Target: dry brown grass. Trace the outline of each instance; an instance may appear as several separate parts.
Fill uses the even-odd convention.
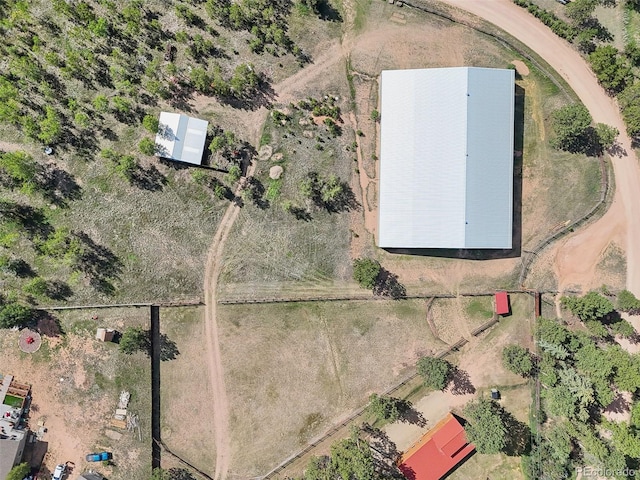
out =
[[[180,353],[175,360],[161,362],[161,437],[172,452],[203,471],[214,475],[215,451],[212,440],[213,436],[210,407],[211,399],[211,389],[207,371],[200,366],[203,356],[207,353],[204,338],[203,308],[174,308],[161,310],[161,331],[174,341]],[[163,457],[163,468],[167,468],[165,464],[165,457]]]
[[[232,472],[243,477],[264,474],[287,456],[303,446],[311,439],[363,404],[370,393],[383,391],[401,379],[420,356],[439,351],[445,346],[432,338],[425,319],[424,301],[375,301],[223,306],[218,307],[228,394],[232,410]]]

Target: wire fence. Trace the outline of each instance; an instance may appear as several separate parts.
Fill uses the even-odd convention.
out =
[[[533,262],[540,253],[552,243],[590,221],[595,216],[605,211],[609,203],[610,191],[609,171],[606,161],[601,155],[599,159],[601,170],[600,198],[597,204],[588,212],[583,216],[545,239],[541,242],[523,258],[521,270],[519,277],[519,285],[523,285]]]

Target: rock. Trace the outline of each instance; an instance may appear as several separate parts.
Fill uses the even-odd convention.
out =
[[[312,138],[314,137],[314,133],[312,131],[306,130],[304,131],[303,132],[303,136],[307,138]]]
[[[272,161],[275,162],[281,161],[283,157],[283,153],[281,152],[280,152],[273,154],[273,156],[271,158]]]
[[[260,160],[266,160],[270,158],[272,154],[272,146],[270,145],[264,145],[259,149],[258,154],[259,161]]]
[[[280,166],[276,165],[276,166],[271,167],[269,171],[269,177],[272,179],[279,179],[283,172],[283,168]]]

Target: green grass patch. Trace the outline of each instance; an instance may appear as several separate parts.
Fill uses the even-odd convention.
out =
[[[476,297],[467,304],[466,310],[467,314],[472,317],[479,317],[484,319],[488,319],[492,318],[493,314],[492,306],[490,297]]]
[[[274,180],[272,179],[269,183],[266,192],[265,196],[268,201],[271,202],[275,201],[280,195],[282,187],[282,180],[278,179]]]
[[[14,408],[19,408],[22,406],[24,399],[12,395],[6,394],[4,400],[4,404]]]

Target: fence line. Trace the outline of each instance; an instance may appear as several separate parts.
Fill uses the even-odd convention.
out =
[[[532,251],[528,252],[527,257],[523,259],[521,270],[519,277],[519,285],[523,285],[530,268],[536,257],[549,245],[568,233],[572,232],[577,228],[583,225],[600,212],[603,208],[607,206],[610,191],[609,172],[606,162],[602,156],[598,157],[600,163],[601,173],[600,199],[594,207],[583,216],[560,230],[554,234],[548,237],[538,244]]]
[[[383,301],[392,300],[392,297],[367,295],[353,295],[351,296],[332,296],[324,297],[320,296],[312,297],[273,297],[251,298],[222,299],[217,301],[218,304],[227,305],[256,304],[279,303],[318,302],[347,301]],[[417,300],[440,299],[451,299],[459,297],[472,297],[493,296],[496,291],[486,291],[482,292],[460,292],[456,294],[448,293],[432,293],[420,295],[408,295],[397,300],[419,299]],[[519,288],[515,289],[501,289],[510,294],[522,294],[520,293],[532,294],[533,290],[524,288]],[[550,290],[540,290],[541,293],[552,294],[561,293],[557,290],[548,289]],[[578,290],[563,290],[563,292],[570,293],[582,293]]]
[[[193,299],[191,300],[185,300],[161,302],[146,302],[132,303],[110,304],[81,305],[63,306],[38,306],[39,310],[53,311],[70,310],[95,309],[118,308],[137,308],[155,306],[166,308],[167,307],[177,307],[196,306],[205,305],[201,299]]]

